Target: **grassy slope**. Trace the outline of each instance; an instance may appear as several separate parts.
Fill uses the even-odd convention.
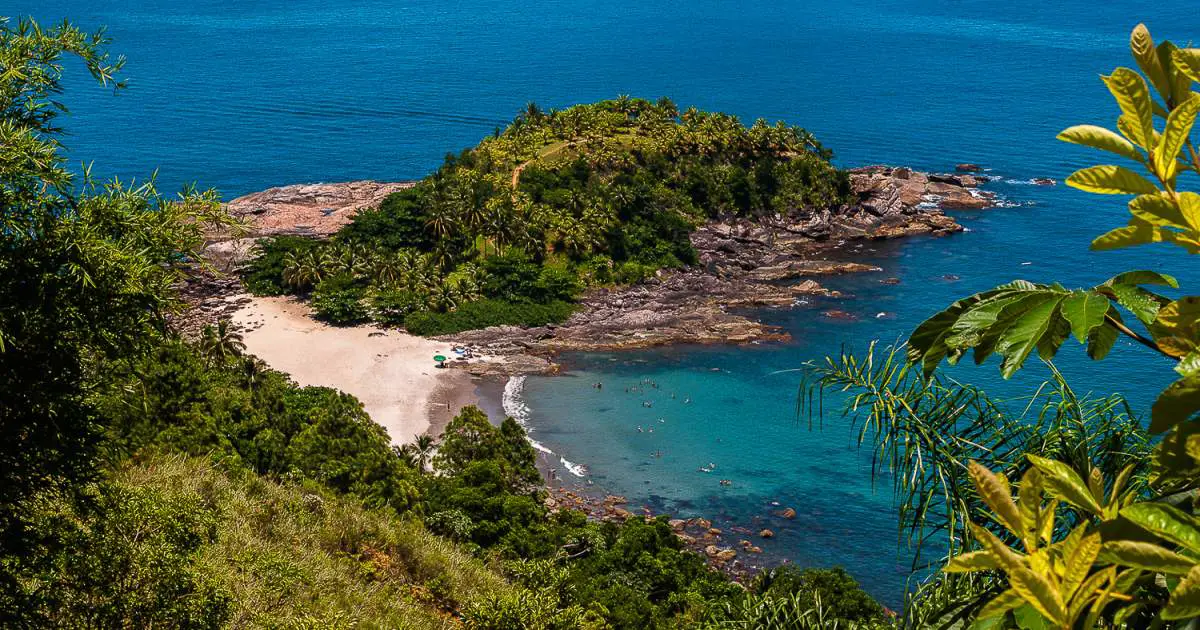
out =
[[[352,500],[305,487],[277,484],[250,474],[228,474],[202,460],[170,456],[127,468],[116,474],[119,483],[152,488],[167,495],[176,495],[217,511],[220,525],[217,541],[203,547],[197,564],[231,593],[236,604],[231,627],[333,627],[426,629],[456,627],[457,623],[448,612],[490,594],[502,594],[514,588],[477,560],[458,550],[453,544],[428,532],[420,525],[385,513],[366,510]]]

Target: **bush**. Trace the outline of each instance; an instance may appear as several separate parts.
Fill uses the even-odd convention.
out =
[[[368,298],[371,320],[384,325],[397,326],[403,325],[406,317],[411,313],[420,309],[426,305],[427,300],[413,291],[401,289],[382,289],[375,292]]]
[[[309,252],[319,246],[319,242],[309,238],[294,236],[279,236],[260,240],[256,247],[257,255],[245,265],[241,272],[243,282],[249,292],[262,296],[275,296],[289,294],[292,289],[283,283],[284,259],[290,252],[297,255]]]
[[[409,333],[424,336],[435,336],[502,325],[538,326],[565,321],[574,312],[575,306],[562,300],[544,304],[524,303],[490,299],[466,303],[453,312],[441,313],[426,311],[412,313],[405,318],[404,324]]]
[[[353,280],[348,274],[342,274],[322,280],[313,292],[312,305],[317,317],[335,325],[351,325],[363,322],[367,319],[368,314],[364,299],[364,290],[354,284]]]
[[[751,589],[770,599],[794,598],[806,609],[816,608],[819,604],[826,617],[851,622],[876,622],[885,619],[885,612],[882,606],[861,589],[856,581],[843,568],[823,569],[801,569],[790,565],[786,565],[760,574],[751,585]]]

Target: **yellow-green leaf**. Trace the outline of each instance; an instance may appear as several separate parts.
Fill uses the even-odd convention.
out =
[[[1057,135],[1058,140],[1111,152],[1136,161],[1143,162],[1145,158],[1134,145],[1120,135],[1106,128],[1093,125],[1078,125],[1067,128]]]
[[[1200,407],[1200,376],[1187,376],[1176,381],[1160,394],[1152,406],[1151,415],[1150,431],[1155,434],[1162,433],[1191,417]]]
[[[981,497],[991,509],[1001,524],[1022,539],[1026,540],[1027,536],[1019,510],[1013,500],[1007,483],[1002,482],[1000,478],[985,467],[974,461],[970,461],[968,469],[969,474]]]
[[[1029,569],[1023,567],[1008,572],[1010,585],[1024,600],[1036,609],[1045,617],[1056,624],[1061,625],[1066,617],[1066,608],[1059,593],[1049,580]]]
[[[1164,95],[1170,94],[1171,87],[1166,74],[1161,64],[1152,38],[1146,26],[1140,23],[1131,31],[1130,46],[1133,55],[1139,66],[1159,92]]]
[[[977,615],[976,619],[990,619],[1003,616],[1009,611],[1025,604],[1021,596],[1014,590],[1008,589],[990,601],[981,609]]]
[[[999,568],[999,564],[989,551],[975,551],[958,555],[950,559],[943,569],[944,572],[951,573],[962,573],[987,570],[994,570]]]
[[[1190,99],[1174,108],[1168,117],[1162,136],[1154,151],[1154,164],[1161,178],[1169,180],[1175,176],[1177,164],[1176,159],[1189,137],[1197,115],[1200,111],[1200,99]]]
[[[1195,231],[1200,231],[1200,194],[1189,191],[1178,193],[1178,210],[1186,225]],[[1197,98],[1192,100],[1200,103],[1200,98]]]
[[[1193,560],[1153,543],[1125,540],[1116,540],[1103,543],[1098,558],[1102,561],[1125,567],[1135,568],[1174,575],[1185,575],[1197,564]]]
[[[1099,165],[1079,170],[1068,177],[1066,181],[1068,185],[1084,191],[1102,194],[1155,194],[1160,191],[1155,185],[1140,175],[1129,169],[1115,165]]]
[[[1093,533],[1083,537],[1066,561],[1066,566],[1062,580],[1062,591],[1064,599],[1069,601],[1074,596],[1075,592],[1088,576],[1089,572],[1099,553],[1102,541],[1099,533]]]
[[[1043,476],[1043,483],[1050,494],[1059,498],[1076,507],[1097,515],[1102,514],[1102,509],[1079,474],[1066,464],[1058,461],[1028,454],[1027,457],[1031,463],[1039,469]]]
[[[1133,136],[1128,139],[1148,150],[1154,149],[1153,109],[1152,103],[1147,86],[1141,76],[1130,68],[1118,68],[1108,77],[1102,78],[1127,118],[1130,132]]]
[[[1174,63],[1176,71],[1181,72],[1194,81],[1200,82],[1200,49],[1194,48],[1178,49],[1172,52],[1172,59]]]
[[[1130,213],[1135,217],[1149,224],[1159,226],[1170,226],[1182,229],[1188,228],[1189,223],[1187,218],[1170,198],[1161,193],[1149,195],[1140,195],[1129,202]]]
[[[1167,606],[1162,610],[1162,618],[1168,620],[1181,620],[1200,616],[1200,565],[1192,568],[1185,578],[1179,583],[1171,593]]]

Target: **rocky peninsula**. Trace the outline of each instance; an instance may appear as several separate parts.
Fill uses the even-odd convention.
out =
[[[762,307],[789,307],[808,295],[835,295],[818,282],[822,275],[880,270],[854,261],[855,247],[865,241],[916,235],[947,235],[963,229],[945,210],[979,210],[995,205],[995,194],[981,188],[988,177],[969,173],[935,174],[900,167],[870,166],[850,170],[855,203],[812,213],[799,220],[780,216],[758,221],[736,220],[709,222],[690,236],[699,256],[699,265],[660,272],[635,285],[594,289],[580,297],[578,311],[563,324],[531,328],[504,326],[460,333],[437,339],[445,343],[472,346],[482,353],[503,358],[464,365],[474,374],[544,373],[554,370],[553,355],[559,352],[631,349],[678,343],[744,343],[787,339],[787,333],[739,311]],[[219,274],[198,272],[183,290],[192,307],[176,324],[187,331],[231,316],[250,300],[232,273],[248,257],[257,238],[290,234],[322,239],[334,233],[361,209],[374,207],[386,196],[413,183],[358,181],[344,183],[291,185],[243,196],[228,203],[229,212],[244,222],[243,234],[213,234],[205,253]]]

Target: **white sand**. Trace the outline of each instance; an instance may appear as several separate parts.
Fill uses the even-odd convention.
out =
[[[275,369],[289,374],[300,385],[327,386],[352,394],[360,400],[373,420],[385,427],[394,443],[403,444],[430,430],[432,419],[436,430],[458,410],[458,406],[472,402],[474,388],[468,375],[459,370],[436,368],[432,357],[439,354],[454,358],[448,344],[372,326],[331,327],[310,317],[308,306],[292,298],[255,298],[230,318],[241,329],[248,352],[258,357]]]

